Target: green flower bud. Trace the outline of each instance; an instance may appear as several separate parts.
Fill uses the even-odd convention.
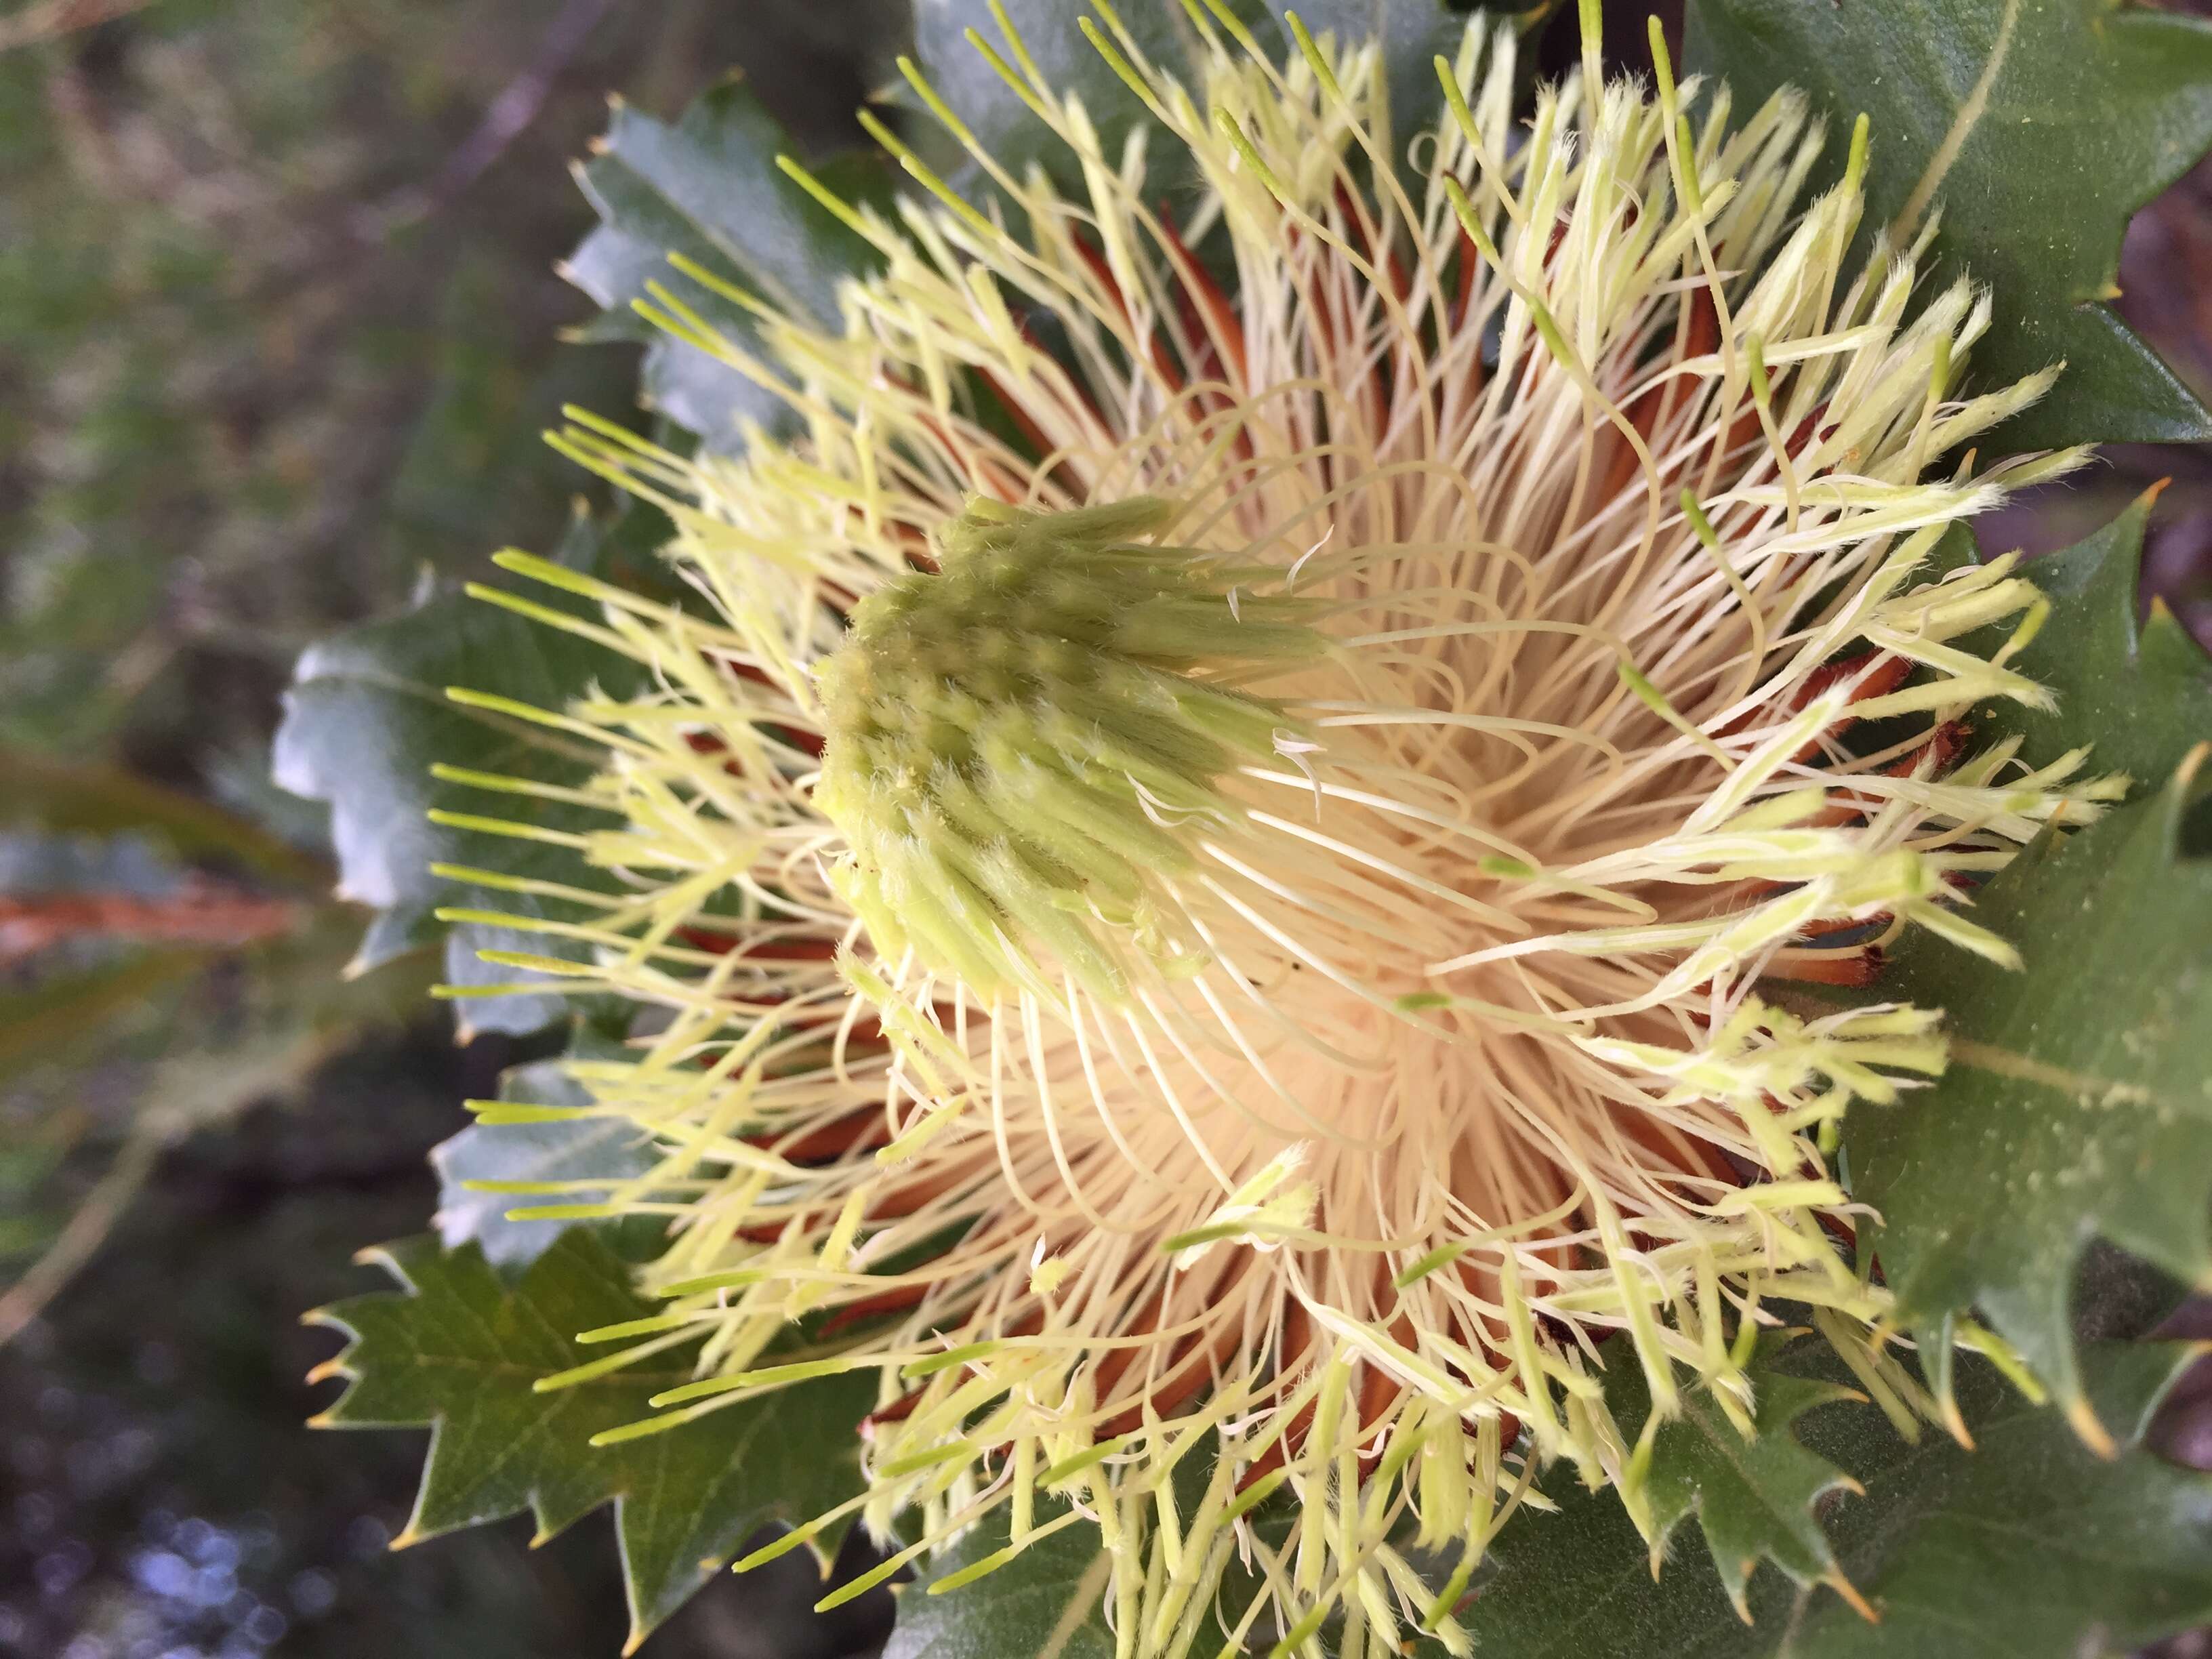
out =
[[[848,841],[836,879],[886,957],[908,947],[983,994],[1067,969],[1101,996],[1124,993],[1131,947],[1158,958],[1195,950],[1172,887],[1195,860],[1198,837],[1235,824],[1243,810],[1223,782],[1242,764],[1269,759],[1291,722],[1279,704],[1239,685],[1259,671],[1310,662],[1327,648],[1304,601],[1240,592],[1241,585],[1279,582],[1281,571],[1158,540],[1176,517],[1172,503],[1144,497],[1052,514],[977,499],[940,534],[939,570],[911,574],[868,596],[854,610],[847,641],[817,670],[827,736],[815,801]]]

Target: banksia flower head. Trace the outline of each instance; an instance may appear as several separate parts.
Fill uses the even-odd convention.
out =
[[[1806,1307],[1884,1401],[1941,1413],[1876,1340],[1885,1294],[1847,1248],[1857,1221],[1830,1159],[1847,1108],[1894,1109],[1945,1060],[1938,1010],[1818,1002],[1792,987],[1876,983],[1886,940],[1918,927],[2004,965],[2013,949],[1971,920],[1970,885],[2048,823],[2083,822],[2124,785],[2069,758],[2032,774],[1961,720],[1974,702],[2049,699],[2008,665],[2045,611],[2009,561],[1946,562],[1944,529],[2077,456],[1978,467],[1970,443],[2051,384],[1954,391],[1988,310],[1966,284],[1916,296],[1913,246],[1848,268],[1868,146],[1862,125],[1839,185],[1805,199],[1824,135],[1790,93],[1735,121],[1725,90],[1601,82],[1595,58],[1514,122],[1514,36],[1469,28],[1433,128],[1393,131],[1376,52],[1306,36],[1279,67],[1223,12],[1193,11],[1209,44],[1203,86],[1170,79],[1102,3],[1094,42],[1152,117],[1115,151],[1008,35],[989,60],[1064,143],[1081,190],[1003,166],[913,76],[974,163],[971,201],[878,129],[935,199],[881,216],[817,192],[880,253],[880,274],[846,287],[842,332],[721,284],[761,325],[749,352],[663,294],[663,325],[789,398],[793,428],[750,433],[743,457],[680,459],[593,421],[562,441],[672,517],[672,562],[699,602],[673,608],[515,555],[507,562],[601,601],[599,621],[553,618],[651,666],[649,693],[532,714],[604,745],[605,830],[580,843],[620,890],[558,931],[599,947],[572,983],[661,1010],[621,1060],[577,1063],[594,1115],[632,1121],[661,1159],[605,1203],[533,1212],[664,1217],[667,1250],[644,1276],[670,1311],[611,1332],[612,1364],[695,1342],[698,1371],[637,1434],[833,1370],[881,1378],[864,1436],[871,1523],[914,1513],[924,1550],[991,1516],[1010,1540],[964,1580],[1063,1526],[1096,1526],[1115,1565],[1107,1607],[1124,1656],[1262,1646],[1378,1655],[1422,1627],[1462,1651],[1452,1608],[1541,1462],[1565,1455],[1642,1516],[1649,1438],[1629,1442],[1604,1407],[1601,1371],[1640,1367],[1662,1419],[1696,1386],[1749,1429],[1748,1353],[1777,1299]],[[1200,185],[1179,214],[1147,200],[1147,159],[1169,145]],[[1217,1595],[1232,1566],[1259,1594]]]

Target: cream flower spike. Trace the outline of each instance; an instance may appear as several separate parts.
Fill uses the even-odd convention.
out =
[[[659,1010],[625,1060],[576,1064],[597,1116],[631,1121],[662,1155],[607,1203],[536,1211],[664,1218],[670,1243],[644,1278],[670,1311],[610,1333],[619,1364],[698,1339],[696,1373],[637,1434],[829,1371],[876,1372],[881,1404],[863,1426],[872,1526],[911,1511],[921,1540],[846,1595],[1000,1510],[1011,1540],[963,1582],[1063,1526],[1097,1526],[1115,1565],[1107,1603],[1119,1654],[1389,1652],[1421,1629],[1465,1651],[1452,1610],[1540,1462],[1564,1455],[1643,1514],[1640,1458],[1604,1409],[1599,1371],[1639,1365],[1662,1415],[1697,1385],[1749,1427],[1748,1352],[1775,1300],[1806,1307],[1887,1401],[1927,1403],[1874,1336],[1886,1299],[1839,1245],[1856,1223],[1831,1161],[1838,1119],[1943,1068],[1938,1010],[1825,1006],[1790,988],[1875,983],[1887,940],[1917,927],[2005,964],[2013,949],[1972,922],[1967,887],[2046,824],[2086,822],[2124,782],[1973,748],[1971,703],[2049,699],[2008,665],[2046,611],[2009,560],[1944,568],[1944,530],[2078,455],[1976,466],[1968,443],[2047,390],[2051,374],[1969,397],[1954,389],[1989,310],[1967,285],[1916,295],[1914,249],[1847,271],[1868,149],[1863,124],[1838,186],[1802,199],[1823,135],[1790,92],[1733,124],[1727,92],[1595,80],[1595,58],[1514,122],[1515,36],[1470,27],[1433,129],[1392,131],[1377,53],[1307,37],[1279,68],[1220,9],[1201,10],[1206,84],[1176,82],[1098,0],[1094,43],[1153,117],[1116,153],[1012,39],[981,50],[1065,145],[1080,192],[1000,164],[908,69],[990,192],[968,201],[878,128],[935,201],[883,216],[817,192],[882,255],[832,334],[724,286],[762,321],[755,358],[664,293],[650,312],[672,332],[791,396],[796,435],[750,432],[743,458],[679,459],[599,422],[571,429],[568,452],[669,511],[686,611],[511,556],[508,562],[602,601],[600,621],[559,620],[651,666],[653,691],[542,715],[605,746],[590,854],[623,891],[560,933],[599,947],[571,984]],[[1146,204],[1147,147],[1185,154],[1201,188],[1180,221]],[[1216,1603],[1232,1562],[1261,1594]]]

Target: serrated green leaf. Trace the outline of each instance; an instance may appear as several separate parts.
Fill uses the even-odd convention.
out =
[[[1974,919],[2020,946],[2026,970],[2001,973],[1929,936],[1907,936],[1879,984],[1879,995],[1944,1008],[1952,1060],[1942,1078],[1893,1108],[1856,1109],[1843,1129],[1852,1193],[1881,1215],[1870,1243],[1906,1319],[1922,1328],[1976,1304],[2079,1416],[2085,1396],[2068,1317],[2075,1261],[2093,1236],[2108,1237],[2191,1283],[2212,1277],[2205,1203],[2212,1185],[2212,861],[2183,856],[2182,817],[2198,793],[2184,773],[2160,791],[2069,836],[2042,837],[1974,896]]]
[[[2212,24],[2103,0],[1692,0],[1687,56],[1692,68],[1724,76],[1740,100],[1755,102],[1784,83],[1804,87],[1841,134],[1863,111],[1873,122],[1866,234],[1935,204],[1943,216],[1934,250],[1945,276],[1964,270],[1993,290],[1993,327],[1974,349],[1972,372],[1983,385],[2003,384],[2063,359],[2069,367],[2052,395],[2001,429],[2000,447],[2035,448],[2081,441],[2199,440],[2212,434],[2212,418],[2151,350],[2108,309],[2126,218],[2185,172],[2212,142]],[[1841,143],[1831,144],[1830,176],[1841,168]]]
[[[1978,1363],[1963,1370],[1959,1397],[1978,1449],[1932,1435],[1908,1445],[1873,1407],[1835,1404],[1808,1416],[1801,1431],[1810,1449],[1849,1470],[1866,1490],[1832,1500],[1825,1513],[1838,1565],[1880,1615],[1870,1624],[1825,1586],[1804,1590],[1770,1567],[1754,1575],[1745,1624],[1703,1554],[1678,1547],[1655,1583],[1644,1545],[1612,1492],[1583,1492],[1563,1469],[1547,1480],[1559,1512],[1522,1514],[1504,1530],[1492,1553],[1498,1570],[1460,1619],[1483,1653],[1525,1659],[2075,1659],[2081,1653],[2123,1651],[2212,1614],[2212,1478],[2172,1468],[2139,1447],[2149,1411],[2188,1356],[2171,1346],[2101,1344],[2085,1358],[2085,1375],[2126,1449],[2115,1461],[2101,1461],[2083,1448],[2056,1412],[2033,1407]]]
[[[1749,1372],[1756,1391],[1749,1439],[1733,1424],[1706,1389],[1685,1393],[1680,1413],[1656,1431],[1644,1492],[1649,1509],[1652,1559],[1658,1562],[1680,1522],[1695,1515],[1717,1572],[1730,1601],[1741,1608],[1752,1574],[1762,1559],[1770,1559],[1801,1585],[1817,1582],[1834,1571],[1834,1556],[1814,1507],[1826,1493],[1850,1483],[1848,1475],[1800,1443],[1791,1426],[1812,1408],[1851,1396],[1852,1391],[1829,1381],[1792,1376],[1754,1363]],[[1650,1408],[1649,1385],[1639,1365],[1620,1362],[1607,1370],[1607,1401],[1625,1436],[1632,1443],[1644,1429]]]
[[[835,327],[836,282],[875,268],[874,252],[774,165],[788,140],[748,88],[732,82],[702,97],[673,127],[621,104],[577,179],[602,222],[565,264],[564,273],[605,308],[576,337],[642,342],[641,400],[721,451],[737,447],[743,421],[775,428],[787,416],[782,397],[641,316],[634,307],[655,283],[744,349],[760,340],[754,320],[743,308],[674,268],[667,256],[679,253],[802,318]],[[988,0],[928,0],[915,9],[913,57],[939,96],[994,158],[1015,173],[1040,161],[1072,188],[1081,185],[1079,165],[966,37],[973,29],[1006,57],[1014,57]],[[1296,9],[1314,33],[1381,42],[1400,136],[1433,115],[1440,99],[1431,59],[1456,49],[1468,19],[1442,0],[1320,0],[1300,9],[1287,0],[1237,0],[1232,8],[1273,53],[1291,48],[1283,15]],[[1048,0],[1004,0],[1004,9],[1031,61],[1056,94],[1079,96],[1111,155],[1145,112],[1141,103],[1081,32],[1082,9]],[[1200,35],[1179,0],[1126,0],[1117,11],[1149,61],[1202,88]],[[816,170],[847,201],[888,201],[891,176],[881,156],[843,155]],[[917,123],[916,147],[962,191],[984,193],[988,185],[951,136],[926,116]],[[1173,165],[1175,146],[1154,145],[1155,167]],[[1184,181],[1158,172],[1155,184],[1170,191]]]
[[[508,1270],[527,1267],[545,1252],[572,1223],[508,1219],[508,1211],[539,1200],[472,1189],[472,1182],[604,1180],[609,1186],[652,1169],[659,1159],[631,1119],[611,1117],[472,1125],[433,1148],[429,1158],[441,1182],[436,1222],[441,1240],[449,1251],[474,1242],[494,1265]],[[532,1105],[574,1108],[590,1104],[589,1095],[568,1076],[564,1058],[510,1067],[501,1078],[499,1099]],[[561,1202],[589,1203],[605,1198],[605,1189],[583,1188],[562,1196]],[[569,1053],[589,1052],[588,1042]]]
[[[1019,65],[988,0],[916,0],[913,58],[933,88],[983,148],[1018,178],[1030,162],[1040,162],[1065,185],[1080,184],[1077,162],[967,37],[971,30],[1012,64]],[[1118,159],[1121,143],[1132,126],[1146,117],[1140,101],[1081,32],[1086,9],[1052,0],[1000,0],[1021,48],[1057,94],[1079,99],[1099,133],[1106,155]],[[1200,36],[1176,0],[1135,0],[1116,9],[1147,60],[1170,73],[1187,76],[1199,52]],[[932,160],[966,187],[977,182],[962,152],[947,145],[947,136],[926,130],[920,135]]]
[[[2026,978],[1992,975],[1984,964],[1925,940],[1905,940],[1897,966],[1869,994],[1914,996],[1984,1023],[2002,1001],[2004,1030],[1958,1025],[1972,1043],[1949,1076],[1893,1113],[1863,1110],[1844,1132],[1855,1192],[1884,1211],[1891,1225],[1875,1242],[1892,1282],[1910,1289],[1905,1311],[1941,1344],[1940,1321],[1990,1287],[1991,1312],[2069,1400],[2079,1400],[2064,1321],[2077,1250],[2096,1234],[2140,1242],[2106,1219],[2127,1212],[2167,1241],[2152,1258],[2185,1277],[2203,1247],[2191,1217],[2166,1212],[2193,1203],[2181,1170],[2200,1130],[2128,1095],[2153,1074],[2187,1080],[2207,1051],[2190,1033],[2212,919],[2203,865],[2155,853],[2154,818],[2172,824],[2179,804],[2153,795],[2193,744],[2212,738],[2212,661],[2162,606],[2137,624],[2142,543],[2154,491],[2081,544],[2036,562],[2029,574],[2052,601],[2051,614],[2017,665],[2057,695],[2055,711],[1990,702],[1968,716],[1978,742],[2017,736],[2025,763],[2038,768],[2086,744],[2088,775],[2124,769],[2136,781],[2136,799],[2070,860],[2034,849],[1977,901],[2029,957]],[[2114,1040],[2124,1071],[2101,1078],[2121,1090],[2121,1105],[2082,1135],[2072,1097],[2020,1074],[2033,1062],[2051,1079],[2081,1074],[2084,1055]],[[2145,838],[2130,872],[2118,860],[2121,823]],[[2094,961],[2074,950],[2075,937],[2091,922],[2108,942]],[[2106,1159],[2131,1158],[2159,1176],[2142,1188]],[[2174,1033],[2160,1035],[2158,1010],[2178,994]],[[1973,1217],[2003,1217],[2004,1228],[1976,1230]],[[2039,898],[2038,884],[2055,874],[2062,890]],[[2082,861],[2098,848],[2112,855],[2108,867]],[[2114,1007],[2138,1009],[2137,1020],[2114,1022]]]
[[[983,1560],[1008,1544],[1007,1513],[1001,1509],[932,1561],[927,1572],[897,1591],[897,1620],[882,1659],[1113,1659],[1116,1643],[1104,1617],[1111,1559],[1102,1547],[1097,1526],[1082,1521],[1031,1545],[1006,1567],[942,1595],[932,1594],[930,1587]]]
[[[744,348],[759,343],[755,322],[741,307],[672,266],[668,255],[678,253],[794,316],[826,326],[836,325],[836,283],[873,264],[872,250],[775,166],[776,155],[792,149],[786,133],[747,88],[732,81],[703,94],[673,126],[618,102],[592,159],[577,168],[580,185],[602,221],[567,263],[563,273],[606,310],[580,332],[582,338],[638,340],[648,343],[641,379],[643,401],[720,450],[737,447],[740,420],[774,427],[787,413],[783,398],[706,353],[665,333],[631,308],[656,283]],[[849,200],[882,197],[888,190],[882,167],[853,156],[833,164],[828,181]]]
[[[1105,1659],[1121,1650],[1107,1614],[1113,1594],[1110,1567],[1097,1524],[1086,1517],[1036,1540],[1001,1565],[941,1594],[931,1589],[992,1559],[1010,1540],[1010,1514],[1002,1506],[928,1561],[914,1583],[898,1588],[896,1626],[884,1659]],[[1211,1616],[1200,1627],[1193,1654],[1209,1654],[1264,1591],[1253,1565],[1232,1552],[1210,1600]],[[1185,1519],[1195,1514],[1218,1468],[1218,1443],[1210,1438],[1180,1458],[1172,1480],[1176,1502]],[[1278,1492],[1249,1514],[1248,1525],[1272,1550],[1285,1550],[1296,1505],[1288,1492]],[[1262,1609],[1247,1628],[1249,1650],[1264,1654],[1276,1638],[1272,1609]],[[1037,1503],[1034,1523],[1041,1528],[1060,1522],[1068,1511],[1048,1496]],[[1401,1540],[1418,1566],[1428,1558],[1408,1540]],[[1338,1628],[1334,1621],[1321,1632],[1325,1644]],[[1433,1659],[1430,1643],[1415,1650],[1425,1659]]]
[[[432,875],[438,862],[592,890],[606,883],[571,848],[430,822],[434,809],[577,834],[609,827],[607,813],[433,778],[433,763],[572,788],[588,781],[600,762],[593,745],[509,715],[456,705],[446,693],[455,685],[556,711],[593,684],[617,696],[639,683],[637,665],[592,642],[461,594],[435,597],[410,611],[318,641],[301,656],[274,743],[272,771],[286,790],[330,803],[341,895],[379,909],[353,964],[361,972],[446,933],[448,980],[461,988],[544,981],[543,974],[480,962],[478,951],[496,948],[587,961],[588,945],[471,921],[445,930],[432,914],[441,906],[576,921],[585,912],[554,898],[473,887]],[[528,991],[465,999],[456,1004],[464,1029],[528,1033],[566,1015],[569,999]],[[604,547],[599,529],[580,520],[562,560],[588,565]],[[532,601],[557,607],[564,596],[538,594]]]
[[[350,1299],[310,1316],[354,1339],[326,1371],[352,1379],[344,1395],[317,1422],[345,1428],[434,1426],[430,1449],[405,1542],[531,1510],[543,1537],[556,1534],[593,1509],[612,1500],[633,1626],[632,1647],[727,1562],[745,1538],[767,1522],[808,1520],[860,1490],[854,1426],[873,1399],[866,1376],[831,1376],[717,1411],[676,1431],[594,1449],[592,1435],[648,1416],[647,1397],[691,1376],[670,1354],[551,1393],[533,1392],[536,1380],[607,1353],[578,1346],[570,1334],[655,1312],[631,1290],[624,1264],[591,1231],[568,1230],[510,1287],[473,1245],[447,1255],[430,1238],[413,1240],[372,1253],[407,1289]]]
[[[1334,34],[1340,46],[1365,40],[1376,41],[1382,55],[1394,131],[1401,144],[1441,109],[1441,88],[1432,62],[1437,56],[1454,58],[1470,22],[1468,10],[1433,0],[1266,0],[1267,9],[1279,19],[1293,11],[1313,35]]]
[[[1455,53],[1468,24],[1467,13],[1435,0],[1232,0],[1229,7],[1261,48],[1279,60],[1294,50],[1285,17],[1294,11],[1314,36],[1334,35],[1340,46],[1372,40],[1382,48],[1395,131],[1401,142],[1441,106],[1433,57]],[[1040,161],[1068,188],[1081,187],[1080,167],[966,38],[971,29],[1012,62],[989,0],[921,0],[915,10],[915,58],[933,86],[985,149],[1018,177],[1028,162]],[[1146,115],[1141,103],[1080,31],[1085,8],[1056,0],[1000,0],[1031,61],[1055,92],[1080,98],[1109,156],[1118,158],[1125,135]],[[1114,8],[1146,60],[1202,96],[1205,81],[1202,40],[1180,0],[1126,0]],[[983,182],[957,149],[928,133],[923,150],[964,189],[974,191]],[[1176,145],[1152,145],[1151,188],[1172,191],[1188,181],[1168,170],[1179,164]]]
[[[2155,491],[2139,499],[2110,524],[2075,546],[2036,560],[2026,572],[2053,604],[2050,617],[2013,665],[2057,694],[2056,712],[2039,711],[2009,700],[1978,708],[1972,717],[1978,739],[2020,734],[2027,763],[2040,767],[2075,746],[2089,745],[2089,772],[2126,771],[2141,788],[2161,783],[2193,744],[2212,738],[2212,660],[2164,605],[2154,601],[2148,621],[2137,621],[2144,534]]]

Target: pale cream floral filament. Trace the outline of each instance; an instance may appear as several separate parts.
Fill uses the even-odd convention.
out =
[[[665,507],[695,607],[665,606],[517,555],[507,563],[602,601],[596,622],[538,611],[648,665],[651,691],[521,714],[605,743],[606,830],[576,841],[618,890],[570,897],[595,960],[510,959],[663,1011],[623,1059],[576,1063],[597,1115],[635,1122],[662,1161],[604,1200],[535,1212],[665,1216],[670,1245],[644,1277],[669,1312],[608,1333],[605,1369],[696,1339],[698,1376],[635,1434],[833,1370],[877,1372],[882,1403],[865,1427],[872,1523],[917,1510],[922,1551],[1004,1510],[1012,1552],[1060,1525],[1096,1525],[1115,1564],[1109,1613],[1124,1656],[1241,1644],[1379,1656],[1417,1627],[1464,1651],[1451,1608],[1540,1460],[1565,1455],[1644,1516],[1641,1458],[1604,1410],[1598,1371],[1640,1365],[1663,1414],[1693,1378],[1747,1425],[1747,1349],[1775,1297],[1808,1304],[1890,1403],[1936,1408],[1868,1335],[1885,1301],[1833,1243],[1856,1219],[1823,1151],[1847,1107],[1891,1103],[1944,1062],[1936,1011],[1793,1003],[1790,981],[1872,982],[1887,937],[1917,926],[2004,963],[2011,947],[1972,922],[1960,883],[2124,787],[2074,756],[2031,775],[1957,723],[1979,699],[2048,700],[2003,661],[2045,613],[2008,560],[1940,568],[1943,531],[2075,455],[1921,477],[2051,384],[1951,395],[1989,311],[1966,285],[1914,300],[1912,250],[1844,270],[1869,153],[1862,131],[1838,187],[1801,199],[1823,137],[1790,93],[1734,125],[1726,94],[1567,80],[1515,127],[1513,34],[1469,28],[1433,129],[1389,131],[1376,54],[1306,37],[1279,67],[1218,8],[1199,8],[1206,84],[1178,84],[1102,4],[1092,37],[1153,115],[1117,155],[1007,34],[986,53],[1063,143],[1080,191],[1000,164],[914,78],[975,163],[970,198],[901,149],[925,195],[885,215],[824,198],[881,256],[826,332],[685,264],[759,321],[757,360],[664,289],[644,308],[673,332],[791,396],[796,434],[750,433],[744,457],[680,459],[590,419],[562,437],[568,453]],[[1152,783],[1018,745],[998,760],[1046,789],[1103,787],[1098,844],[1171,848],[1044,891],[992,846],[875,819],[873,773],[839,749],[881,687],[839,655],[866,630],[901,662],[888,593],[923,616],[966,550],[1053,545],[1109,569],[1181,549],[1221,650],[1161,681],[1224,737],[1218,770]],[[1147,161],[1186,155],[1201,189],[1179,222],[1147,205]],[[1091,857],[1081,815],[1039,793],[1036,833]],[[1214,1592],[1234,1555],[1264,1591],[1218,1626]],[[941,771],[931,807],[971,825],[985,796]],[[1047,698],[1007,731],[1084,732],[1081,720]],[[1311,630],[1303,654],[1240,650],[1274,625]],[[1408,1540],[1456,1564],[1443,1584],[1414,1571]]]

